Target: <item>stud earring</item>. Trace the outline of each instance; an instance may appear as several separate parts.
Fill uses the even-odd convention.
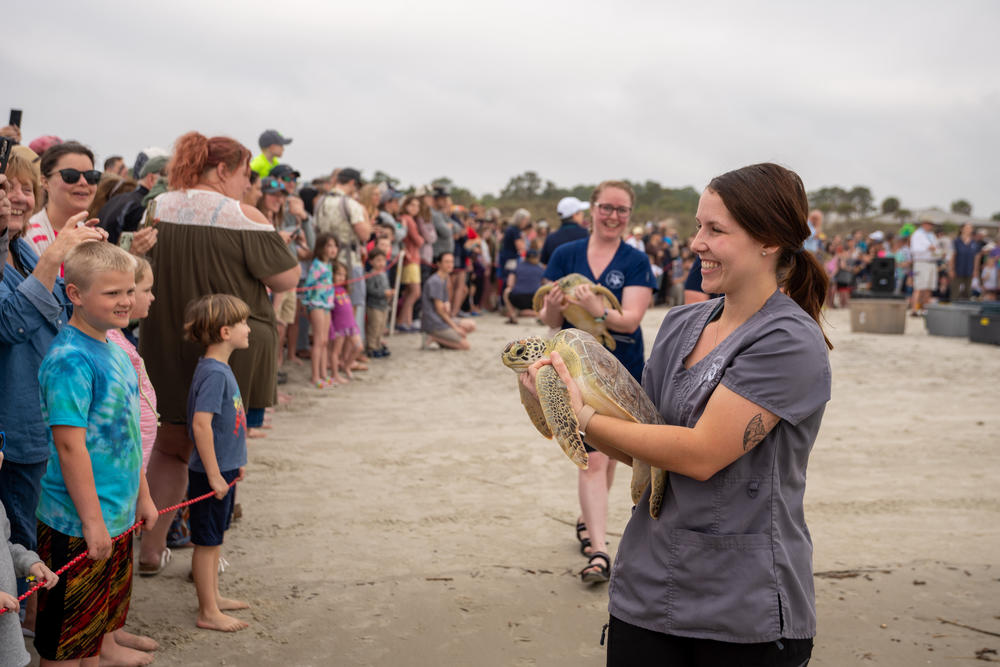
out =
[[[766,251],[762,251],[761,254],[762,256],[766,256],[767,254],[767,252]]]

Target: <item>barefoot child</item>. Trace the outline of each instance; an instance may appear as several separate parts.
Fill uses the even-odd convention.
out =
[[[29,664],[30,657],[25,648],[18,613],[20,607],[16,591],[16,578],[31,575],[39,581],[44,581],[44,587],[51,590],[58,582],[58,578],[41,560],[36,553],[10,541],[10,524],[0,502],[0,531],[6,546],[0,549],[0,610],[7,609],[5,613],[0,614],[0,665],[21,667]],[[0,466],[3,461],[3,435],[0,433]]]
[[[144,475],[147,467],[159,424],[159,415],[156,409],[156,395],[145,368],[143,361],[136,348],[126,337],[122,330],[117,328],[108,330],[107,339],[118,346],[128,355],[137,376],[140,396],[140,427],[142,451],[142,470]],[[114,643],[105,641],[102,647],[102,655],[106,661],[113,664],[130,662],[128,655],[120,655],[127,652],[118,649],[114,644],[141,651],[153,651],[159,648],[158,642],[147,636],[133,634],[120,627],[114,634]],[[147,260],[136,256],[137,264],[135,272],[135,303],[129,320],[142,320],[148,316],[150,306],[155,298],[152,293],[153,279],[152,268]],[[141,575],[144,565],[140,562],[139,570]]]
[[[237,297],[223,294],[210,294],[189,304],[185,317],[185,329],[188,339],[205,345],[205,354],[198,362],[188,396],[188,413],[189,434],[196,444],[189,461],[189,497],[197,497],[214,490],[215,496],[190,505],[190,533],[193,546],[192,568],[199,604],[197,627],[230,632],[248,628],[247,623],[223,612],[248,607],[246,602],[221,597],[218,588],[218,567],[224,532],[228,529],[235,493],[229,488],[232,481],[242,479],[247,458],[246,439],[246,417],[237,382],[228,362],[233,350],[249,348],[249,306]]]
[[[306,276],[302,301],[308,313],[313,341],[311,354],[312,384],[318,388],[322,388],[333,382],[332,378],[328,381],[325,375],[328,364],[328,342],[334,297],[333,277],[331,263],[338,253],[338,247],[335,238],[329,234],[322,234],[317,237],[314,249],[313,259]]]
[[[344,264],[336,262],[333,271],[335,295],[329,334],[330,342],[329,361],[333,381],[340,384],[345,384],[353,378],[352,367],[362,347],[360,332],[355,319],[351,299],[347,289],[348,270]],[[340,370],[344,371],[346,378],[340,374]]]
[[[117,539],[139,520],[147,531],[158,517],[141,471],[142,459],[138,379],[126,353],[106,339],[107,330],[127,326],[134,303],[135,261],[126,251],[109,243],[93,241],[77,245],[64,259],[66,293],[74,306],[73,315],[54,340],[41,365],[39,379],[42,415],[50,428],[50,459],[42,481],[38,509],[38,552],[48,567],[60,567],[82,552],[89,556],[68,571],[53,589],[39,591],[35,644],[43,667],[59,661],[66,665],[96,665],[103,645],[131,664],[147,664],[153,657],[115,644],[113,633],[124,625],[132,593],[132,537]]]

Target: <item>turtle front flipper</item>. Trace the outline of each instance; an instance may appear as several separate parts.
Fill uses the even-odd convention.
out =
[[[550,364],[540,368],[536,377],[536,389],[545,421],[566,455],[581,469],[587,469],[589,458],[579,433],[579,424],[571,405],[568,389],[554,368]]]
[[[666,491],[666,487],[668,482],[666,471],[658,468],[651,468],[650,472],[651,480],[651,486],[649,504],[649,509],[650,515],[654,520],[659,516]]]
[[[650,465],[633,457],[632,464],[632,475],[630,489],[633,506],[638,504],[645,489],[650,482]]]
[[[615,295],[606,287],[602,285],[594,285],[592,288],[593,292],[602,296],[607,299],[611,307],[621,313],[624,311],[621,304]]]
[[[550,440],[553,436],[549,428],[540,404],[538,400],[528,392],[527,388],[518,380],[517,384],[520,392],[521,401],[536,429],[546,438]]]
[[[557,284],[553,283],[550,283],[540,287],[533,295],[532,308],[537,314],[542,308],[545,295]]]

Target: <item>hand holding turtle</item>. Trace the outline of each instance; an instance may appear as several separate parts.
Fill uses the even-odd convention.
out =
[[[584,309],[593,317],[601,317],[605,311],[605,307],[604,298],[594,291],[591,284],[580,284],[575,286],[570,302],[578,305]]]
[[[542,358],[533,363],[526,372],[520,374],[520,380],[532,396],[537,398],[536,377],[542,366],[551,365],[565,384],[569,393],[570,404],[574,413],[578,415],[584,404],[579,388],[558,352],[552,351],[549,358]]]

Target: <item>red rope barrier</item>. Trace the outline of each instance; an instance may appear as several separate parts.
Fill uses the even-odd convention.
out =
[[[215,491],[211,491],[198,497],[158,511],[158,515],[162,515],[169,512],[179,509],[214,496]],[[71,560],[62,567],[53,573],[59,577],[65,572],[84,559],[87,555],[88,551],[84,551]],[[33,586],[18,598],[18,602],[22,602],[27,598],[34,594],[44,586],[47,580],[42,580]],[[125,538],[142,525],[143,521],[138,521],[127,530],[114,538],[111,542],[117,542]],[[7,608],[0,608],[0,615],[9,611]],[[228,485],[234,487],[238,480],[235,480]]]
[[[348,284],[362,281],[379,274],[387,273],[390,268],[397,264],[402,253],[400,253],[387,263],[386,267],[381,271],[373,271],[356,278],[351,278],[345,281],[345,284]],[[298,287],[294,290],[300,293],[313,288]]]

